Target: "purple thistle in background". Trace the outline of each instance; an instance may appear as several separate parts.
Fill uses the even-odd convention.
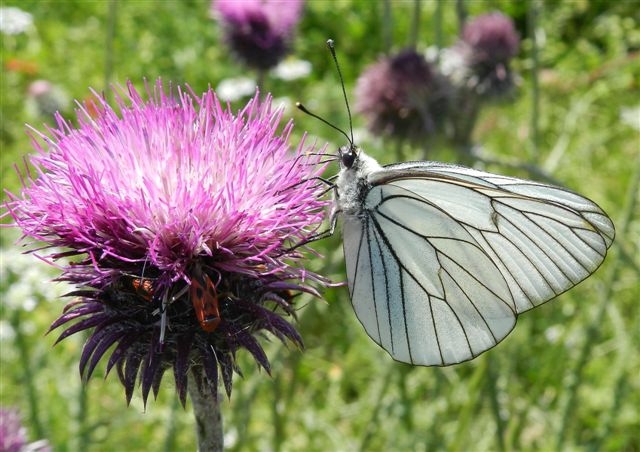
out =
[[[248,66],[263,71],[276,66],[290,50],[294,29],[300,19],[304,4],[303,0],[213,0],[211,7],[212,14],[221,22],[225,39],[234,54]]]
[[[19,452],[27,442],[27,435],[26,428],[22,427],[20,416],[17,410],[13,409],[0,408],[0,450],[8,452]]]
[[[47,440],[39,440],[28,444],[26,428],[22,425],[20,415],[17,409],[11,409],[0,407],[0,451],[5,452],[50,452],[52,449]]]
[[[476,17],[465,24],[459,40],[443,57],[443,72],[450,74],[456,83],[480,96],[487,97],[497,97],[509,93],[514,85],[514,78],[509,62],[518,54],[520,41],[512,20],[500,12],[493,12]]]
[[[419,142],[432,136],[441,124],[446,113],[448,100],[448,89],[445,81],[423,56],[413,50],[405,50],[392,57],[384,57],[364,70],[357,81],[355,109],[366,118],[368,130],[377,135],[387,136],[401,140],[407,139],[414,142]]]
[[[473,61],[480,63],[491,64],[505,63],[517,55],[519,48],[519,38],[513,24],[512,20],[507,16],[499,12],[494,12],[479,16],[466,23],[462,32],[462,41],[471,47],[474,53],[472,57]]]
[[[282,112],[272,109],[270,96],[261,103],[257,94],[237,115],[222,107],[211,88],[199,98],[188,88],[165,91],[160,81],[147,90],[147,101],[129,83],[127,93],[116,91],[117,111],[96,94],[92,102],[100,108],[79,110],[77,127],[57,115],[57,127],[46,134],[32,132],[36,154],[29,159],[34,170],[27,175],[21,195],[10,195],[6,208],[25,237],[38,242],[38,250],[61,246],[69,251],[43,256],[50,262],[63,258],[70,259],[59,279],[76,284],[75,298],[50,329],[65,327],[58,341],[83,330],[91,330],[80,357],[80,373],[88,379],[101,359],[108,356],[107,373],[116,368],[129,402],[138,380],[145,404],[151,388],[157,396],[163,374],[171,368],[183,406],[186,398],[187,378],[193,378],[199,392],[217,396],[219,370],[227,393],[231,392],[233,371],[239,372],[235,359],[238,351],[245,348],[265,371],[270,372],[270,364],[257,338],[265,332],[301,347],[302,341],[294,327],[282,317],[295,314],[291,299],[300,291],[318,295],[310,283],[323,284],[327,281],[303,268],[301,248],[293,248],[311,238],[325,217],[326,201],[319,199],[323,189],[314,178],[323,173],[318,156],[310,156],[311,147],[301,142],[294,150],[289,143],[292,121],[280,128]]]
[[[439,67],[441,72],[448,80],[452,89],[452,102],[455,106],[455,112],[449,119],[450,125],[446,128],[452,142],[460,152],[463,159],[469,159],[473,151],[472,134],[482,106],[485,102],[510,98],[515,86],[516,77],[510,67],[510,61],[517,55],[519,47],[519,37],[510,18],[498,12],[493,12],[472,19],[464,25],[460,38],[452,47],[441,50],[439,57]]]

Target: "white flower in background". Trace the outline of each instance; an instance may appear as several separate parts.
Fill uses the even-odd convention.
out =
[[[565,331],[564,327],[560,325],[553,325],[548,328],[544,331],[544,335],[546,339],[549,343],[557,343],[562,337]]]
[[[14,35],[26,32],[33,23],[33,16],[29,13],[22,10],[16,7],[2,7],[0,10],[0,30],[3,34],[10,35]]]
[[[274,98],[272,104],[274,108],[283,110],[283,116],[292,116],[297,110],[294,103],[291,98],[286,96]]]
[[[0,322],[0,342],[13,340],[15,336],[15,330],[12,325],[8,320],[2,319]]]
[[[25,254],[11,248],[5,248],[0,251],[0,297],[5,308],[16,309],[21,309],[28,312],[36,308],[39,301],[46,300],[53,300],[72,290],[69,284],[60,282],[54,284],[50,283],[54,276],[49,267],[45,265],[34,265],[33,255]]]
[[[461,85],[465,79],[470,75],[467,67],[465,64],[465,59],[461,53],[448,48],[438,49],[434,47],[430,47],[425,54],[426,54],[427,60],[435,64],[437,63],[442,74],[447,77],[457,86]]]
[[[620,118],[621,122],[629,126],[638,131],[640,131],[640,105],[633,107],[622,107],[620,110]]]
[[[216,95],[220,101],[235,101],[254,94],[256,90],[257,84],[255,80],[247,77],[239,77],[235,78],[230,78],[222,80],[216,88]]]
[[[273,76],[286,81],[290,81],[306,77],[311,74],[312,69],[312,65],[309,61],[296,59],[286,59],[278,64],[272,71]]]

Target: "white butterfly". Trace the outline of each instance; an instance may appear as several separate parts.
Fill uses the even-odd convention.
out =
[[[297,103],[299,109],[343,134],[350,144],[339,149],[338,156],[341,166],[335,186],[335,204],[329,234],[333,233],[339,214],[343,217],[343,242],[349,292],[356,315],[371,338],[398,361],[425,366],[445,366],[470,360],[498,344],[515,326],[517,315],[544,303],[571,288],[594,272],[602,262],[615,236],[615,227],[604,211],[592,201],[564,188],[437,162],[410,162],[383,166],[354,145],[349,104],[333,41],[326,42],[339,75],[350,124],[351,135]]]
[[[335,213],[343,217],[343,239],[349,292],[356,315],[371,338],[398,361],[425,366],[443,366],[470,360],[499,343],[514,327],[517,315],[556,297],[593,273],[602,262],[615,234],[613,222],[594,202],[563,188],[436,162],[413,162],[381,166],[354,145],[339,148],[341,170],[337,178]]]

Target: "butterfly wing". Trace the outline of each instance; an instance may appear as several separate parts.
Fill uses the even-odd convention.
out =
[[[368,177],[372,187],[366,195],[360,216],[346,216],[343,230],[348,282],[352,303],[357,316],[370,336],[398,361],[422,365],[447,365],[469,360],[499,343],[513,328],[518,314],[545,302],[574,286],[597,269],[614,237],[614,228],[609,218],[597,205],[585,198],[562,188],[501,176],[461,167],[430,163],[390,165]]]

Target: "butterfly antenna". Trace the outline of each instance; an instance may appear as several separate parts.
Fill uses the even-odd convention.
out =
[[[336,130],[346,137],[347,141],[353,146],[353,140],[347,135],[345,131],[341,129],[327,120],[314,113],[309,110],[300,102],[296,102],[296,107],[306,114],[314,118],[319,120],[325,124]]]
[[[354,141],[353,136],[352,117],[347,95],[345,87],[344,80],[338,60],[336,55],[334,42],[332,39],[328,39],[326,44],[329,49],[337,70],[339,77],[343,94],[348,115],[350,132],[351,138],[349,141],[352,146]]]

